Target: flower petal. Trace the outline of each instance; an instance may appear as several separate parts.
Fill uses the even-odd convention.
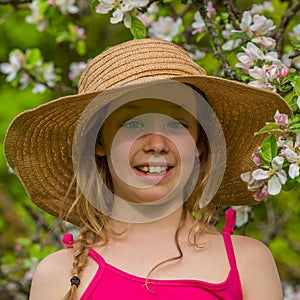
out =
[[[269,178],[269,172],[267,171],[265,171],[261,169],[258,169],[252,172],[252,177],[256,180],[261,180]]]
[[[271,195],[275,195],[279,194],[282,186],[280,182],[278,177],[275,175],[274,175],[269,179],[268,184],[268,193]]]

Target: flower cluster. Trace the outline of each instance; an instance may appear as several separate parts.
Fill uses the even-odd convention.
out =
[[[264,140],[261,145],[253,155],[252,159],[257,168],[254,171],[241,174],[241,179],[248,183],[248,189],[253,192],[255,200],[259,201],[270,195],[278,195],[282,189],[288,190],[300,186],[300,122],[300,116],[296,115],[289,119],[286,114],[282,114],[277,111],[274,117],[275,122],[269,123],[258,132],[258,134],[269,132],[276,132],[280,135],[276,138],[274,134],[269,134]],[[298,98],[298,105],[300,104],[299,97]]]
[[[123,22],[126,28],[130,28],[131,26],[132,20],[132,16],[136,16],[139,12],[139,8],[140,9],[148,5],[149,1],[150,0],[98,0],[99,4],[96,7],[96,12],[100,14],[106,14],[112,11],[112,15],[110,19],[111,24],[116,24],[122,22]]]
[[[174,37],[178,35],[180,28],[182,24],[182,20],[183,19],[179,18],[175,20],[171,17],[168,16],[164,17],[162,16],[158,18],[158,20],[152,23],[148,31],[148,35],[153,38],[157,38],[162,39],[168,41],[173,41]]]
[[[73,14],[78,13],[79,9],[75,4],[75,0],[47,0],[49,1],[43,0],[33,0],[28,6],[31,11],[30,15],[28,15],[25,19],[27,23],[31,23],[36,25],[38,30],[41,31],[45,31],[50,25],[49,20],[50,19],[46,16],[49,10],[49,7],[53,7],[57,9],[60,13],[65,14]]]
[[[44,62],[39,49],[33,48],[35,49],[27,49],[24,53],[18,49],[12,50],[9,55],[9,62],[1,63],[0,66],[0,70],[2,73],[7,75],[6,80],[7,82],[11,82],[13,85],[18,86],[22,89],[24,89],[31,85],[33,93],[43,93],[48,88],[53,88],[60,79],[59,70],[55,69],[53,62]]]
[[[79,9],[75,4],[76,0],[48,0],[48,4],[55,7],[63,14],[74,14],[78,13]]]
[[[77,86],[79,81],[80,76],[83,71],[86,67],[88,63],[89,62],[72,62],[69,67],[69,71],[70,69],[68,76],[74,86]]]

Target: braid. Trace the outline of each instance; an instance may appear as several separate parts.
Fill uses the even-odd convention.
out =
[[[80,283],[80,279],[84,269],[87,264],[87,261],[90,247],[96,243],[97,237],[96,233],[95,233],[86,227],[84,227],[81,231],[77,240],[74,245],[74,257],[72,269],[71,274],[72,274],[71,283],[71,287],[66,295],[65,294],[64,300],[75,300],[76,298],[77,288]]]

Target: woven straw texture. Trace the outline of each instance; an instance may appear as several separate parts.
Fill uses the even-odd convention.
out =
[[[117,88],[133,80],[143,78],[152,79],[161,79],[166,78],[193,85],[205,93],[222,126],[227,144],[227,165],[223,182],[213,201],[217,205],[243,205],[255,203],[245,183],[241,181],[240,174],[253,168],[251,155],[264,137],[259,136],[254,138],[253,133],[261,128],[268,121],[272,121],[276,110],[290,115],[291,111],[285,100],[275,93],[217,77],[207,76],[204,70],[191,60],[188,54],[180,47],[171,43],[155,39],[143,39],[130,41],[110,48],[92,60],[81,76],[78,94],[59,98],[42,105],[34,109],[23,112],[14,119],[8,130],[5,141],[5,153],[8,163],[23,184],[31,200],[38,206],[52,215],[58,216],[60,211],[67,211],[71,206],[75,197],[75,189],[71,190],[69,197],[63,201],[68,190],[73,177],[72,156],[72,143],[74,131],[80,115],[93,98],[102,91],[113,88]],[[78,220],[75,213],[71,213],[68,220],[76,224]]]

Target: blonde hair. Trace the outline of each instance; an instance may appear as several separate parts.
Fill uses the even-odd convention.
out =
[[[189,230],[188,240],[191,244],[197,247],[201,247],[197,239],[200,234],[211,225],[214,225],[218,219],[216,207],[212,204],[208,205],[204,208],[200,209],[200,201],[202,193],[205,187],[210,174],[211,156],[211,152],[206,135],[200,126],[200,131],[198,140],[202,142],[204,148],[199,157],[201,167],[198,171],[200,175],[196,176],[191,175],[190,180],[198,179],[195,185],[188,182],[186,186],[190,185],[195,186],[183,206],[182,214],[175,233],[174,238],[175,244],[178,251],[178,256],[170,258],[159,263],[152,268],[149,272],[146,279],[146,286],[151,273],[163,264],[179,259],[183,256],[178,237],[180,232],[184,225],[187,215],[187,211],[193,215],[194,219],[193,227]],[[105,246],[108,241],[108,234],[119,235],[123,234],[126,229],[122,232],[115,232],[110,223],[110,218],[95,208],[84,196],[78,187],[76,187],[76,199],[71,209],[76,211],[81,223],[82,228],[78,237],[74,245],[74,257],[71,275],[80,278],[87,263],[89,249],[99,242],[99,246]],[[102,156],[96,156],[98,171],[103,180],[104,185],[111,191],[113,190],[112,181],[107,162],[106,157]],[[77,287],[73,284],[63,300],[76,300],[76,295]],[[102,190],[102,194],[106,191]]]

